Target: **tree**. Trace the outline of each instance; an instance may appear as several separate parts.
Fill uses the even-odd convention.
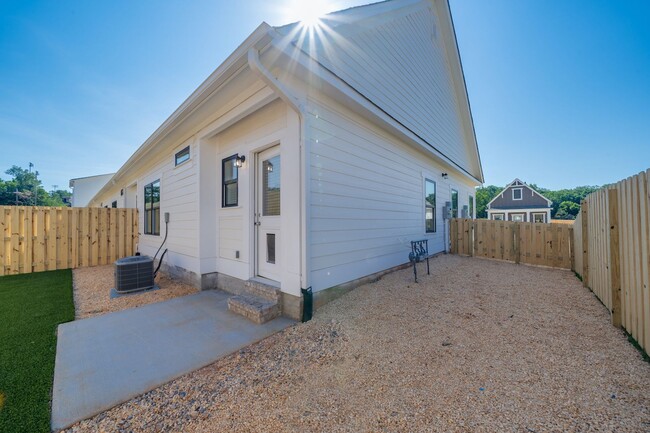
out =
[[[501,192],[503,188],[498,187],[493,185],[482,187],[477,188],[476,193],[476,218],[487,218],[487,212],[486,207],[489,202]]]
[[[60,190],[48,192],[42,187],[42,182],[38,179],[39,171],[31,171],[14,165],[9,169],[4,172],[11,176],[11,180],[6,181],[0,180],[0,205],[41,206],[65,206],[64,197],[69,197],[70,193],[66,191]]]
[[[559,205],[558,210],[555,214],[555,219],[574,220],[580,210],[580,205],[571,201],[564,201]]]

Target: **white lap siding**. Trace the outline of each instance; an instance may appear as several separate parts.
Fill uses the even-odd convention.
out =
[[[316,291],[350,281],[407,262],[411,240],[428,239],[431,253],[445,251],[443,236],[446,229],[442,217],[442,206],[449,200],[451,187],[459,191],[459,208],[467,204],[468,195],[473,194],[473,188],[468,181],[462,181],[430,156],[406,145],[391,135],[332,101],[324,99],[320,101],[310,101],[310,112],[307,116],[307,135],[310,151],[309,259],[310,283]],[[424,179],[436,181],[436,233],[425,233]],[[441,178],[444,172],[449,174],[447,179]]]
[[[190,139],[170,150],[153,154],[149,163],[126,181],[120,181],[120,185],[116,185],[102,198],[97,198],[98,201],[108,205],[119,197],[121,189],[128,192],[130,186],[136,183],[137,207],[139,211],[139,227],[140,235],[138,249],[143,254],[153,256],[164,239],[165,233],[164,213],[170,212],[169,233],[165,247],[168,251],[163,263],[175,267],[180,267],[195,274],[198,283],[199,268],[198,239],[198,186],[197,169],[199,160],[198,147],[194,145],[194,139]],[[144,233],[144,188],[147,184],[160,179],[160,235],[148,235]],[[190,159],[179,166],[175,166],[174,154],[190,145]],[[119,207],[124,207],[124,200],[118,200]]]

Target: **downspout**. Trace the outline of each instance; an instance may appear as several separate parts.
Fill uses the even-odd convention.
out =
[[[301,263],[300,270],[300,277],[301,285],[308,288],[308,280],[307,259],[305,255],[307,250],[306,241],[307,237],[306,204],[307,200],[306,181],[306,162],[307,151],[305,148],[307,144],[305,137],[305,109],[298,99],[261,63],[258,49],[251,47],[248,52],[248,64],[250,69],[267,85],[277,93],[282,100],[292,108],[297,113],[299,121],[299,134],[300,172],[299,187],[301,192],[299,200],[300,218],[300,251],[299,251]],[[302,312],[303,321],[310,320],[313,306],[311,288],[304,289],[301,287],[301,293],[303,297]]]

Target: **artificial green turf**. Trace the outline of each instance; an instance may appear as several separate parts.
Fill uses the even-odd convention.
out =
[[[70,270],[45,272],[0,277],[0,432],[26,432],[33,433],[50,431],[51,397],[56,349],[56,332],[57,324],[74,320],[74,308],[72,290],[72,274]]]

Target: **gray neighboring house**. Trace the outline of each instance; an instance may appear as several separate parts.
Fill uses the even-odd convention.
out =
[[[488,219],[495,220],[502,220],[524,222],[534,222],[549,223],[551,219],[551,211],[552,201],[548,199],[519,179],[515,179],[499,194],[494,199],[488,203],[487,207]]]

